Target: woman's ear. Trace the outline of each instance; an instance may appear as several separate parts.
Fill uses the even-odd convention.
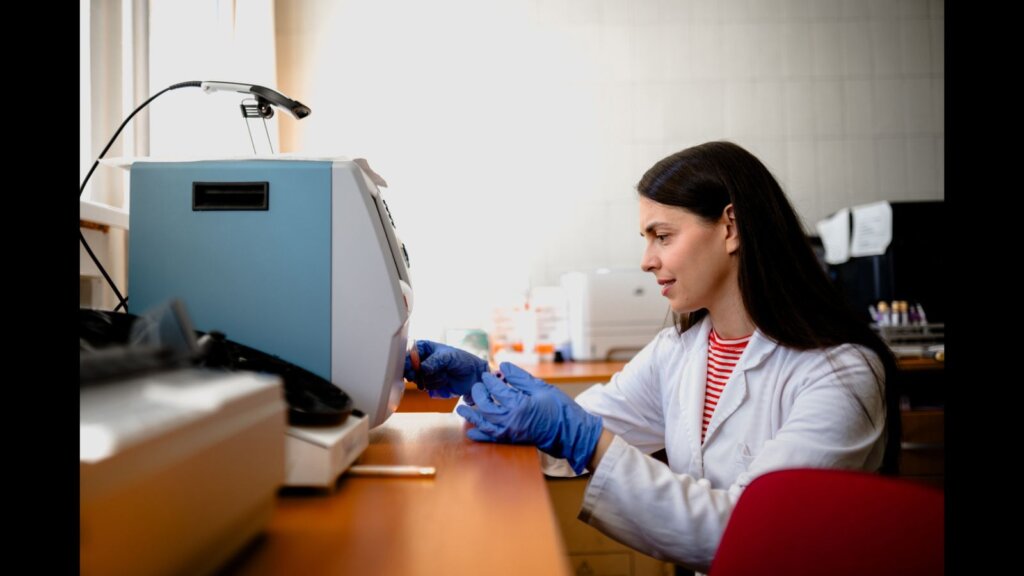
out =
[[[728,254],[734,254],[740,247],[738,231],[733,205],[729,204],[724,208],[722,218],[726,228],[726,248]]]

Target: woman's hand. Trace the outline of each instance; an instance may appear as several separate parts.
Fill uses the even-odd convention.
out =
[[[462,395],[471,404],[470,392],[473,385],[480,381],[481,375],[488,371],[488,364],[482,359],[475,355],[460,349],[427,340],[418,340],[414,345],[418,358],[418,370],[414,365],[413,359],[408,353],[405,360],[404,375],[405,379],[415,383],[419,389],[426,389],[432,398],[449,398]]]
[[[500,442],[530,444],[555,457],[567,459],[577,475],[585,470],[593,455],[603,429],[602,419],[587,412],[565,393],[510,363],[505,362],[500,365],[502,378],[488,372],[483,374],[482,381],[473,385],[471,392],[476,407],[458,406],[455,411],[477,427],[467,432],[467,436],[476,441]]]

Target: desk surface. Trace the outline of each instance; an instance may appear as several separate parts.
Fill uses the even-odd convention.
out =
[[[343,477],[332,495],[280,495],[265,537],[229,570],[229,574],[334,574],[413,575],[422,574],[569,575],[570,566],[542,476],[538,454],[534,447],[477,443],[465,438],[463,419],[455,414],[419,413],[397,413],[370,433],[370,444],[357,463],[434,465],[438,470],[434,479]]]
[[[571,362],[561,363],[548,362],[535,364],[523,364],[519,366],[536,377],[551,383],[606,382],[625,366],[626,362]],[[943,362],[928,358],[903,357],[897,359],[898,369],[905,371],[918,371],[941,370],[945,367]]]
[[[626,362],[567,362],[561,363],[543,362],[536,364],[520,364],[519,366],[536,377],[553,384],[581,383],[594,382],[608,382],[614,374],[622,369]],[[944,369],[944,363],[930,358],[897,358],[897,364],[900,370],[907,371],[923,371],[940,370]],[[406,390],[417,390],[414,384],[406,382]]]
[[[564,383],[606,382],[610,380],[613,375],[622,369],[626,362],[565,362],[561,363],[549,362],[534,364],[523,364],[519,366],[536,377],[553,384]]]
[[[944,370],[944,361],[939,361],[932,358],[914,357],[897,357],[897,364],[900,370],[905,371],[929,371]]]
[[[535,364],[516,364],[520,367],[536,377],[553,384],[599,382],[603,383],[609,381],[613,375],[624,367],[627,362],[565,362],[561,363],[549,362],[543,362]],[[416,390],[415,384],[406,381],[406,390]]]
[[[625,362],[543,362],[539,364],[520,364],[519,367],[545,381],[554,384],[578,384],[590,382],[607,382],[617,372],[623,369]],[[412,382],[406,382],[406,392],[398,408],[398,412],[450,412],[454,409],[458,399],[447,400],[430,398]],[[944,369],[945,364],[929,358],[897,358],[896,363],[903,372],[930,372]]]

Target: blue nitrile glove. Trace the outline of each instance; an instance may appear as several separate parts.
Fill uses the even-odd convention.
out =
[[[479,382],[481,374],[488,371],[488,364],[482,359],[475,355],[460,349],[427,340],[417,340],[416,347],[420,362],[419,371],[414,370],[408,353],[405,360],[404,373],[405,379],[415,383],[419,389],[426,389],[432,398],[449,398],[461,395],[470,403],[470,391],[474,383]]]
[[[467,436],[476,441],[502,442],[532,444],[552,456],[566,459],[577,474],[582,473],[593,454],[603,429],[602,418],[587,412],[565,393],[510,363],[504,361],[499,367],[505,381],[489,372],[482,375],[482,382],[475,383],[471,391],[476,407],[459,405],[456,412],[477,427],[467,432]]]

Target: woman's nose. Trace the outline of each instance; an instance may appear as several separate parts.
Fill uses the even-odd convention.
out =
[[[658,261],[656,257],[652,254],[649,248],[644,252],[641,262],[641,266],[642,270],[646,272],[650,272],[656,270],[658,266]]]

